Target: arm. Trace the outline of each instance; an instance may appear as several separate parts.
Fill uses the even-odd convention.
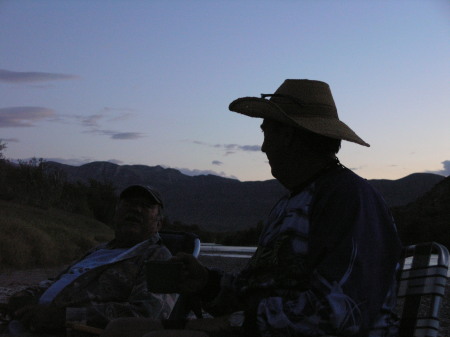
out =
[[[181,292],[188,296],[193,310],[199,312],[201,308],[213,316],[225,315],[241,309],[239,307],[238,300],[235,294],[233,285],[234,275],[225,273],[217,269],[210,269],[203,266],[196,258],[189,254],[181,253],[171,259],[183,263],[183,270],[179,286]]]

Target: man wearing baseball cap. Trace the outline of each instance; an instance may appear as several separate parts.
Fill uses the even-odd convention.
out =
[[[145,260],[168,260],[171,256],[170,252],[161,242],[158,231],[161,227],[163,203],[159,194],[153,187],[142,185],[133,185],[126,188],[120,193],[114,219],[115,229],[115,238],[111,241],[95,248],[60,274],[54,281],[48,282],[42,287],[19,292],[10,298],[10,308],[15,319],[9,328],[22,335],[26,332],[60,334],[65,331],[66,322],[80,323],[99,328],[105,327],[110,320],[122,317],[148,317],[160,319],[167,318],[171,311],[175,302],[174,294],[156,294],[147,292],[144,264]]]

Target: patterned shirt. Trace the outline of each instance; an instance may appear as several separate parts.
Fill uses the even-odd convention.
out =
[[[396,316],[392,313],[395,307],[396,284],[395,279],[397,262],[400,256],[401,246],[393,220],[388,208],[379,193],[366,181],[344,167],[337,165],[300,190],[280,200],[271,211],[265,228],[260,238],[257,250],[246,268],[237,276],[221,275],[221,292],[228,293],[228,302],[232,291],[238,296],[236,302],[243,306],[245,313],[244,329],[251,334],[257,331],[262,336],[310,336],[335,335],[379,337],[380,336],[397,336]],[[216,306],[221,302],[216,298],[214,302]],[[240,309],[238,304],[231,309]]]

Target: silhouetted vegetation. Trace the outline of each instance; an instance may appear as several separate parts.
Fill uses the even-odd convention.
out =
[[[72,261],[90,248],[113,237],[113,232],[110,227],[116,201],[115,190],[112,184],[90,181],[86,184],[68,182],[63,172],[55,170],[47,170],[44,160],[35,158],[27,161],[12,162],[6,159],[3,152],[7,144],[0,142],[0,268],[20,268],[42,266],[60,265]]]
[[[112,182],[100,182],[91,178],[85,183],[69,181],[64,172],[46,164],[44,160],[35,158],[16,163],[6,159],[4,155],[6,144],[0,140],[0,233],[0,268],[19,268],[56,265],[67,263],[78,257],[90,248],[113,237],[112,220],[117,199],[117,190]],[[166,218],[164,222],[164,229],[194,232],[205,242],[241,245],[256,245],[259,227],[233,233],[218,233],[206,231],[197,225],[187,225],[177,221],[172,223]]]
[[[112,182],[90,179],[85,183],[69,181],[63,171],[47,166],[44,160],[35,158],[28,161],[12,162],[5,158],[4,151],[7,145],[0,140],[0,205],[2,217],[0,219],[0,267],[9,266],[23,267],[33,265],[48,265],[69,262],[94,244],[111,239],[113,232],[111,228],[117,197],[116,188]],[[430,191],[416,201],[405,206],[392,209],[402,241],[406,244],[429,241],[437,241],[450,248],[450,176],[439,183]],[[164,229],[193,232],[200,236],[202,242],[210,242],[238,246],[256,246],[263,226],[261,220],[254,227],[243,230],[223,232],[211,232],[195,224],[185,224],[179,221],[170,222],[170,216],[164,220]]]
[[[86,184],[69,182],[62,171],[47,168],[44,160],[34,158],[28,161],[21,161],[14,163],[3,158],[3,154],[0,155],[0,199],[24,205],[32,206],[45,209],[54,208],[90,217],[109,225],[112,223],[112,219],[116,202],[116,194],[114,185],[109,182],[105,182],[101,183],[97,181],[91,180]],[[0,149],[1,151],[5,148],[4,144]]]

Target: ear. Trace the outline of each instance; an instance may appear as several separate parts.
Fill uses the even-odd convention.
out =
[[[294,143],[295,137],[295,129],[292,127],[286,127],[283,131],[283,142],[284,146],[289,147]]]
[[[162,227],[162,222],[163,224],[162,220],[158,220],[157,225],[157,231],[160,231]]]

